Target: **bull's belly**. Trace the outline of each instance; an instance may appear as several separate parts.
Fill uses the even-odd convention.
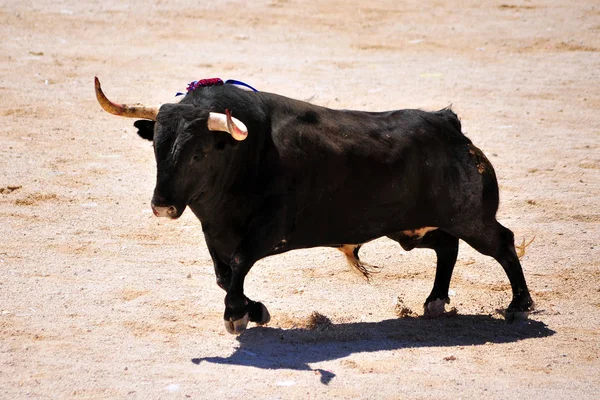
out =
[[[293,230],[288,236],[288,242],[296,247],[329,246],[364,243],[385,236],[401,233],[409,237],[417,239],[422,237],[428,232],[437,228],[435,223],[425,215],[413,209],[406,212],[398,212],[396,208],[381,206],[379,207],[360,211],[356,209],[350,209],[343,211],[327,209],[308,209],[299,215]]]

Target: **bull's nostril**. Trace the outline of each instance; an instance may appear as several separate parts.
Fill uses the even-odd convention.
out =
[[[162,206],[156,205],[153,201],[151,204],[152,210],[155,216],[160,217],[167,217],[173,219],[175,219],[179,217],[179,215],[178,210],[176,206]]]

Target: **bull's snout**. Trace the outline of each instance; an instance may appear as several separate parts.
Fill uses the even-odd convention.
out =
[[[151,205],[154,215],[158,217],[162,217],[167,218],[174,219],[178,218],[180,214],[178,212],[177,208],[174,206],[158,206],[153,203]]]

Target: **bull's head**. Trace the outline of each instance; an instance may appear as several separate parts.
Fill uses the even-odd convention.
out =
[[[207,164],[204,169],[211,166],[207,159],[212,150],[222,148],[223,144],[207,131],[215,131],[228,132],[237,142],[246,139],[248,132],[246,126],[240,121],[232,116],[228,109],[224,114],[202,110],[192,104],[168,104],[157,106],[147,106],[139,104],[129,105],[114,103],[105,96],[101,88],[99,80],[95,78],[96,97],[103,109],[111,114],[131,118],[141,118],[133,124],[139,129],[138,133],[142,138],[153,141],[157,165],[157,181],[152,200],[152,209],[156,216],[176,219],[182,214],[191,198],[197,195],[198,185],[193,185],[193,176],[199,173],[203,163]]]

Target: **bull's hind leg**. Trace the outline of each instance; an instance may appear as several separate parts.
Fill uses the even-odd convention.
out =
[[[442,230],[437,230],[428,233],[424,236],[421,242],[417,247],[420,248],[428,248],[433,249],[436,253],[437,258],[436,271],[433,289],[424,304],[424,315],[430,317],[436,317],[445,314],[445,305],[450,303],[450,299],[448,293],[453,270],[457,259],[459,244],[457,238]]]
[[[482,254],[491,256],[501,264],[510,281],[513,297],[511,302],[506,310],[505,315],[506,321],[511,321],[516,317],[526,316],[529,311],[533,310],[534,304],[527,287],[525,279],[521,265],[515,249],[514,240],[514,234],[494,219],[488,223],[482,222],[475,222],[462,227],[455,232],[458,237],[462,239]]]
[[[448,292],[452,274],[457,259],[458,251],[458,238],[444,231],[437,229],[438,230],[429,231],[422,236],[418,233],[422,230],[400,232],[389,237],[398,242],[407,252],[415,248],[426,248],[433,249],[436,253],[437,258],[436,271],[433,289],[424,304],[424,315],[430,317],[436,317],[445,314],[445,305],[450,303]]]

